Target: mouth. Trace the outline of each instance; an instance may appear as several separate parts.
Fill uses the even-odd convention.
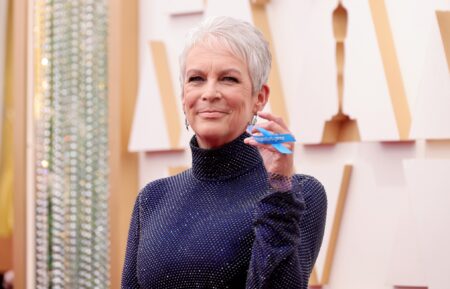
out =
[[[210,108],[206,108],[198,111],[197,114],[203,117],[221,117],[228,114],[228,111],[224,109]]]
[[[198,115],[205,118],[219,118],[229,113],[226,112],[221,110],[213,110],[207,109],[209,110],[203,110],[198,112]]]

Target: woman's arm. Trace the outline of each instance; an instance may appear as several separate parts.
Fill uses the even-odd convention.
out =
[[[303,176],[303,180],[300,184],[300,176],[296,175],[293,179],[293,187],[287,192],[273,191],[261,200],[257,205],[254,218],[255,238],[252,250],[252,255],[248,272],[246,289],[260,289],[264,288],[277,289],[307,289],[309,277],[318,254],[322,240],[325,222],[327,201],[323,186],[314,178],[307,176]]]
[[[121,287],[123,289],[136,289],[140,288],[137,277],[137,256],[140,234],[140,195],[138,195],[134,207],[131,220],[128,237],[124,267],[123,266]]]

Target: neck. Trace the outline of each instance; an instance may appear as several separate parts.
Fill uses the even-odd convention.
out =
[[[200,147],[195,135],[191,140],[192,162],[192,168],[194,176],[199,179],[208,180],[221,180],[236,177],[245,173],[259,165],[263,165],[261,157],[257,149],[244,143],[243,140],[250,135],[248,133],[243,133],[235,139],[217,148],[207,149]]]

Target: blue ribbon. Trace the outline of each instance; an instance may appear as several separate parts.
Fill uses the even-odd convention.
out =
[[[293,135],[289,134],[275,134],[263,128],[249,125],[247,129],[250,132],[254,129],[258,130],[262,135],[252,135],[252,136],[258,143],[265,144],[270,144],[278,151],[283,154],[293,154],[291,153],[293,152],[281,144],[283,143],[290,142],[294,142],[296,141]]]

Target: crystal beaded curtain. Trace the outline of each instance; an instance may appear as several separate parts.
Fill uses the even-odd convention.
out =
[[[34,77],[35,89],[33,105],[36,147],[35,162],[36,194],[36,288],[109,288],[108,185],[107,66],[107,0],[35,0],[34,5]]]

